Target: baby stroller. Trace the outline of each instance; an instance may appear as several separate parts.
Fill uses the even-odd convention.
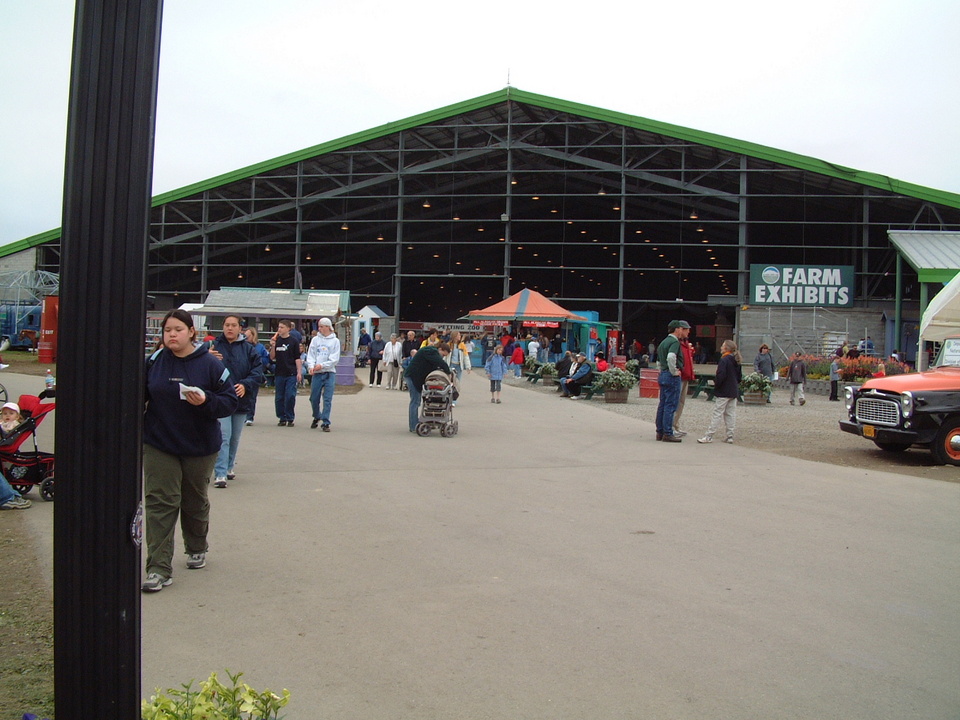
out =
[[[442,437],[452,437],[458,433],[458,422],[452,419],[452,409],[453,403],[459,394],[453,382],[448,375],[439,370],[435,370],[426,376],[421,395],[421,404],[416,431],[419,436],[428,436],[433,429],[438,428]]]
[[[4,437],[0,437],[0,470],[11,486],[23,495],[27,494],[33,486],[38,486],[41,497],[46,501],[52,501],[54,497],[54,471],[55,461],[54,454],[38,451],[36,429],[48,413],[55,409],[55,402],[44,403],[40,401],[49,396],[47,390],[39,396],[21,395],[18,404],[25,420]],[[23,453],[19,449],[28,436],[32,436],[34,449]]]

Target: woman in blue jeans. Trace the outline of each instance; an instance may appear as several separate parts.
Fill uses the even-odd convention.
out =
[[[256,392],[263,378],[262,362],[259,354],[241,333],[241,318],[235,314],[224,318],[222,335],[214,341],[211,354],[222,362],[230,373],[229,382],[233,384],[239,400],[236,411],[230,415],[219,419],[221,430],[222,442],[214,470],[214,487],[225,488],[228,480],[234,479],[235,460],[243,428],[256,397]]]

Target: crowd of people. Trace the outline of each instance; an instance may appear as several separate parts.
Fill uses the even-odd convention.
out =
[[[205,567],[210,504],[207,492],[209,486],[225,489],[236,476],[235,469],[243,428],[254,423],[258,391],[268,377],[273,379],[278,427],[294,427],[297,390],[307,376],[310,380],[311,428],[330,433],[337,366],[343,350],[330,318],[319,318],[308,342],[290,320],[280,320],[266,345],[260,342],[256,328],[244,328],[240,315],[225,316],[221,334],[200,339],[189,312],[173,309],[163,319],[161,341],[147,360],[143,446],[146,574],[141,590],[152,594],[172,583],[174,539],[178,519],[189,569]],[[502,382],[508,377],[520,378],[527,357],[555,364],[559,396],[576,400],[595,375],[610,367],[602,349],[597,349],[592,363],[585,352],[566,351],[559,335],[514,338],[511,333],[473,337],[434,329],[419,336],[413,331],[384,340],[380,332],[360,341],[369,367],[368,386],[409,392],[408,426],[416,433],[424,384],[429,373],[440,370],[457,388],[464,374],[473,372],[471,355],[479,345],[483,370],[489,381],[490,403],[501,404]],[[697,346],[689,342],[690,324],[681,319],[670,322],[667,336],[647,354],[658,370],[659,400],[656,415],[656,441],[679,442],[686,433],[680,428],[684,399],[697,361]],[[733,441],[742,361],[734,341],[723,342],[715,382],[716,405],[709,427],[698,442],[710,443],[722,428],[726,442]],[[0,474],[0,508],[23,509],[31,505]],[[790,401],[804,403],[805,368],[798,352],[788,372],[795,388]],[[22,419],[14,402],[0,408],[0,436],[8,432]],[[767,345],[762,345],[754,363],[755,370],[769,376],[776,374]]]

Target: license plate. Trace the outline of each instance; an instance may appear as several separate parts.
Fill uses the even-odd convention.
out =
[[[869,438],[874,438],[876,434],[876,428],[871,425],[863,425],[863,436]]]

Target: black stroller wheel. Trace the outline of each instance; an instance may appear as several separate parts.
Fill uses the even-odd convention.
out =
[[[20,485],[11,483],[11,487],[22,495],[26,495],[35,486],[31,485]]]
[[[54,479],[52,476],[46,478],[41,482],[39,490],[42,499],[49,502],[54,500]]]
[[[0,403],[6,403],[8,400],[8,396],[6,388],[0,383]]]
[[[431,431],[430,426],[425,423],[419,423],[416,427],[416,431],[418,436],[425,437],[429,435]]]

